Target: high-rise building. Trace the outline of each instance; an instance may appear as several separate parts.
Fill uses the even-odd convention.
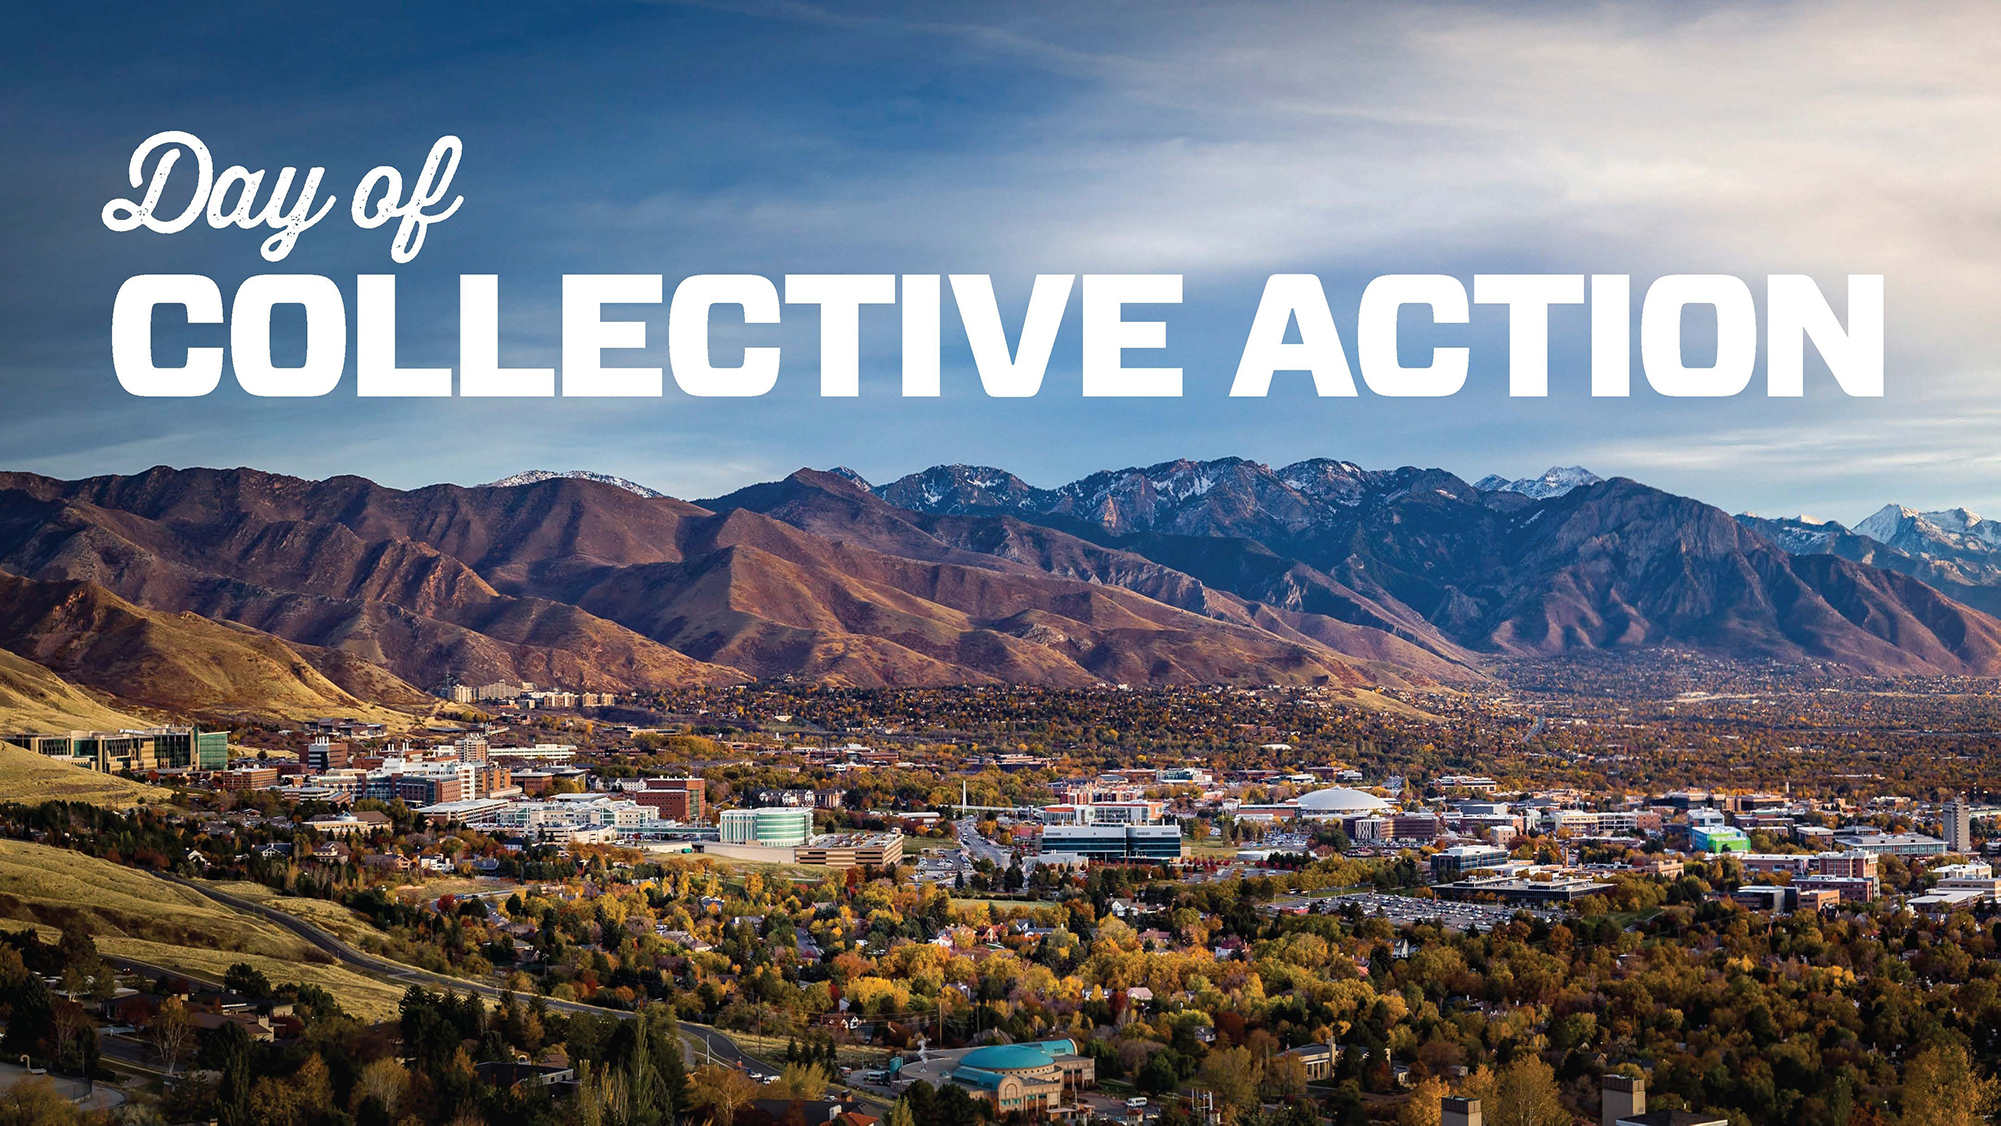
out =
[[[1971,807],[1963,796],[1943,805],[1943,835],[1948,852],[1967,853],[1972,849]]]

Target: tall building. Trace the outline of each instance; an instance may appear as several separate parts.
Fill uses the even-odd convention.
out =
[[[1956,853],[1966,853],[1972,850],[1971,805],[1961,796],[1943,806],[1943,834],[1947,850]]]

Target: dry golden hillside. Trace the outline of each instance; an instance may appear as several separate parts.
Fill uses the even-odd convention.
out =
[[[359,716],[405,728],[415,722],[412,716],[361,701],[320,672],[307,658],[276,637],[236,623],[215,621],[190,612],[173,613],[141,608],[91,582],[31,580],[0,572],[0,646],[71,679],[135,705],[186,715],[298,720],[332,713]]]
[[[345,1008],[366,1020],[393,1016],[400,990],[349,971],[287,930],[258,918],[239,914],[197,893],[132,869],[62,849],[25,842],[0,840],[0,920],[32,924],[52,933],[72,922],[80,922],[95,938],[100,952],[218,981],[230,965],[244,961],[261,970],[275,984],[294,982],[320,985],[335,994]]]
[[[149,726],[145,721],[112,708],[42,665],[0,649],[0,729],[12,731],[66,731],[74,729],[114,729]]]
[[[8,744],[0,743],[0,792],[7,800],[26,802],[61,801],[82,802],[114,809],[123,809],[140,804],[172,804],[175,795],[169,790],[132,781],[118,776],[72,766]]]

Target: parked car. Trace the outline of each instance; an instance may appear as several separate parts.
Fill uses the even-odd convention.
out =
[[[1127,1099],[1125,1105],[1130,1109],[1143,1109],[1148,1105],[1148,1101],[1146,1097],[1142,1096],[1134,1096]]]

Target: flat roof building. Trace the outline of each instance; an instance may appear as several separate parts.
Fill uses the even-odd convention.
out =
[[[1041,849],[1044,854],[1070,854],[1089,860],[1116,862],[1124,861],[1175,862],[1182,858],[1183,843],[1179,825],[1084,824],[1047,826],[1042,833]]]
[[[720,816],[719,839],[722,844],[741,844],[768,847],[796,847],[807,843],[813,832],[813,810],[788,807],[764,807],[760,808],[723,810]]]

